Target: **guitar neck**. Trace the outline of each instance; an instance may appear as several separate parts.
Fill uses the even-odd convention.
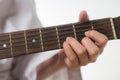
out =
[[[50,27],[44,28],[30,29],[28,30],[15,32],[7,33],[0,34],[0,59],[7,58],[15,57],[17,56],[30,54],[38,52],[42,52],[50,50],[59,49],[60,49],[64,46],[62,46],[63,43],[66,39],[66,37],[73,37],[80,41],[85,35],[84,36],[85,31],[92,30],[96,30],[106,35],[107,36],[109,40],[116,39],[120,39],[120,17],[116,17],[118,18],[109,18],[94,20],[82,23],[78,22],[78,23],[67,24],[65,25],[61,25]]]

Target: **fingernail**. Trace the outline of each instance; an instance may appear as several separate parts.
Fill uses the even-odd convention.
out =
[[[63,44],[64,47],[67,47],[68,45],[65,41]]]
[[[85,33],[86,37],[87,36],[89,32],[87,30]]]
[[[69,41],[71,37],[68,37],[67,36],[66,41]]]

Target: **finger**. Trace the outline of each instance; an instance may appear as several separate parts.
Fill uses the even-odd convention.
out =
[[[66,41],[68,44],[69,42],[69,44],[73,49],[74,51],[77,55],[79,59],[80,65],[86,65],[88,62],[88,58],[86,49],[75,39],[71,37],[68,37]]]
[[[79,16],[79,21],[81,22],[85,22],[89,20],[89,18],[86,11],[82,11]]]
[[[84,38],[83,38],[81,42],[86,48],[88,52],[88,56],[90,61],[93,62],[95,62],[97,57],[98,57],[99,53],[100,53],[100,49],[94,44],[96,43],[93,43],[93,41],[87,37],[86,37]]]
[[[67,42],[64,42],[63,45],[64,50],[67,57],[73,65],[78,65],[79,64],[78,59],[76,55],[70,46]]]
[[[95,41],[100,48],[104,48],[104,47],[106,44],[108,40],[108,39],[105,35],[94,30],[90,30],[90,31],[85,32],[85,35]]]
[[[65,60],[66,65],[70,68],[73,68],[74,67],[71,62],[67,57]]]

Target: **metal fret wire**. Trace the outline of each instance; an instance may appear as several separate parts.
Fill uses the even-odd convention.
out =
[[[13,54],[12,43],[11,33],[9,33],[10,42],[11,54],[12,58],[14,55]]]
[[[26,50],[26,54],[28,54],[28,49],[27,42],[26,31],[24,31],[24,32],[25,44]]]
[[[43,42],[42,37],[41,28],[39,28],[40,38],[42,51],[44,51]]]
[[[76,41],[77,39],[76,32],[74,24],[73,25],[73,30]]]
[[[91,23],[91,28],[93,31],[94,28],[92,20]]]
[[[58,28],[56,26],[56,32],[58,43],[58,48],[60,48],[60,42],[59,37]]]
[[[111,25],[113,33],[114,38],[117,39],[115,28],[114,23],[112,18],[110,18]]]

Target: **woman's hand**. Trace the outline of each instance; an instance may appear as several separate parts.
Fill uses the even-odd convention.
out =
[[[63,46],[65,54],[67,57],[65,59],[65,63],[68,67],[73,68],[74,68],[87,65],[89,63],[95,62],[97,58],[102,52],[108,40],[106,36],[94,30],[92,30],[85,32],[85,34],[86,38],[85,36],[81,41],[77,41],[77,40],[71,37],[68,37],[64,43]],[[80,15],[79,21],[82,22],[88,21],[88,16],[86,12],[87,11],[82,11]]]
[[[77,41],[77,40],[71,37],[68,37],[64,43],[63,44],[63,49],[57,54],[51,58],[45,61],[38,66],[37,80],[43,80],[55,72],[63,67],[68,66],[66,67],[73,68],[78,68],[78,67],[87,65],[89,63],[95,62],[97,58],[102,52],[108,40],[106,36],[96,31],[92,30],[90,31],[85,32],[86,37],[84,37],[81,41]],[[82,11],[80,15],[79,21],[82,22],[88,21],[88,16],[86,12],[84,11]]]

